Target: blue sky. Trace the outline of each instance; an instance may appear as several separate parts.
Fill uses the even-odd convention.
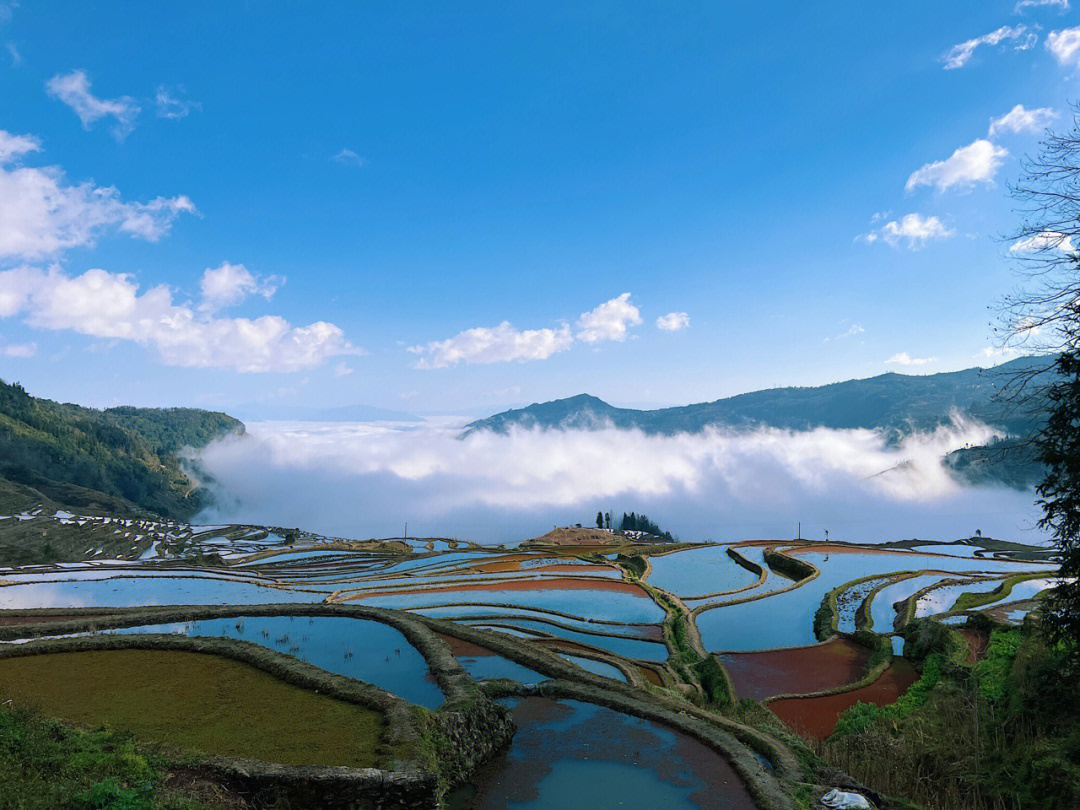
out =
[[[583,4],[37,3],[0,3],[0,190],[0,378],[20,380],[32,393],[87,404],[193,405],[226,409],[249,403],[332,405],[359,403],[420,412],[476,412],[585,392],[622,404],[682,404],[775,385],[819,383],[892,371],[926,373],[992,363],[991,305],[1017,283],[1001,236],[1017,225],[1006,189],[1046,125],[1067,127],[1080,69],[1080,12],[1065,2],[839,3],[829,7],[790,3],[687,4],[603,3]]]

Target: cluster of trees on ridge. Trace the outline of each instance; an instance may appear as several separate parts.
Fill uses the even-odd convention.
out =
[[[244,432],[244,424],[226,414],[186,408],[157,409],[122,407],[100,410],[34,398],[19,385],[0,380],[0,477],[32,489],[56,503],[77,508],[92,503],[104,503],[114,508],[127,505],[177,519],[187,519],[203,505],[203,495],[182,470],[178,453],[186,447],[199,448],[223,434]]]
[[[663,529],[644,514],[638,515],[633,512],[628,514],[624,512],[614,528],[616,532],[636,531],[655,536],[671,542],[675,541],[674,536],[667,530]],[[612,517],[610,512],[598,511],[596,518],[596,526],[600,529],[612,530]]]

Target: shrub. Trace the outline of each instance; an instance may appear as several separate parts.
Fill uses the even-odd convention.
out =
[[[643,557],[636,555],[626,555],[618,554],[616,558],[616,562],[624,567],[639,579],[644,576],[646,569],[646,564]]]
[[[111,777],[93,785],[89,790],[78,793],[74,798],[72,805],[73,810],[153,810],[153,802],[145,793],[132,789],[124,789],[117,778]]]
[[[990,702],[1000,702],[1005,698],[1009,690],[1013,665],[1023,640],[1023,635],[1019,629],[1008,631],[998,631],[991,634],[985,658],[976,665],[974,673],[981,695]]]

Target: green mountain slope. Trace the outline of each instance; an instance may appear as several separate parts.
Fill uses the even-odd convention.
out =
[[[609,425],[623,429],[638,429],[648,434],[695,433],[710,425],[735,428],[770,427],[797,430],[818,428],[883,430],[893,439],[912,432],[931,430],[949,422],[955,412],[997,428],[1011,437],[1028,437],[1035,431],[1042,408],[1037,398],[1021,404],[998,395],[1002,388],[1016,384],[1017,376],[1044,371],[1053,362],[1048,358],[1020,358],[993,369],[973,368],[955,372],[921,376],[890,373],[867,379],[847,381],[823,386],[762,390],[710,402],[652,410],[616,408],[595,397],[582,395],[507,411],[467,424],[465,434],[480,430],[504,432],[513,427],[552,429],[599,429]],[[948,461],[957,473],[970,480],[1004,482],[1016,486],[1028,486],[1040,471],[1030,448],[1014,438],[987,448],[970,448],[956,453]]]
[[[32,397],[19,386],[0,381],[0,477],[7,480],[2,490],[8,494],[35,492],[62,506],[130,512],[136,508],[179,519],[188,518],[202,506],[202,494],[182,471],[177,453],[186,447],[200,448],[220,435],[244,432],[244,424],[225,414],[192,409],[151,409],[124,407],[99,410]]]

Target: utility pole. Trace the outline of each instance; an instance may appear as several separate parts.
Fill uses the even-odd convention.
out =
[[[407,540],[407,520],[404,525],[403,540]]]
[[[801,541],[801,519],[799,522],[798,520],[797,539]]]

